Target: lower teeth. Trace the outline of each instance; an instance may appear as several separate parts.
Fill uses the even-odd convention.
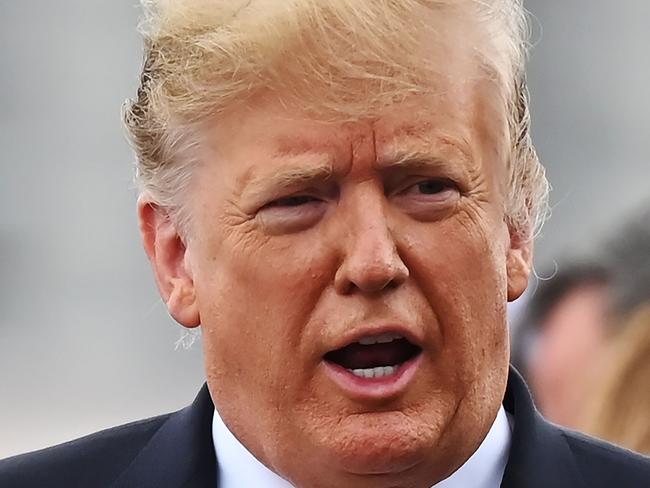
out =
[[[356,376],[364,378],[380,378],[392,375],[397,371],[398,367],[397,365],[395,366],[388,366],[369,368],[348,370]]]

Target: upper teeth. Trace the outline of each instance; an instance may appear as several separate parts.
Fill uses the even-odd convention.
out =
[[[380,343],[388,343],[394,340],[403,338],[398,334],[392,334],[388,333],[386,334],[381,334],[373,336],[369,336],[361,338],[358,343],[362,345],[370,345]]]
[[[368,368],[349,370],[356,376],[366,378],[380,378],[393,375],[398,370],[398,365],[393,366],[386,366],[380,367]]]

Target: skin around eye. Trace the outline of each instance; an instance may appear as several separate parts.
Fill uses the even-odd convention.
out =
[[[420,221],[436,220],[448,214],[456,205],[460,198],[460,191],[457,185],[452,181],[444,179],[428,178],[417,181],[406,186],[395,194],[393,198],[404,211]]]
[[[302,231],[316,224],[320,219],[324,213],[326,208],[326,202],[318,198],[307,195],[295,195],[277,199],[263,206],[257,213],[256,217],[267,233],[274,235],[281,234],[285,234]]]

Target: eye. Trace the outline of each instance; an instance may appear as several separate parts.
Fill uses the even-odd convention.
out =
[[[423,178],[421,177],[404,184],[393,196],[395,202],[402,210],[416,219],[422,221],[434,221],[443,218],[451,213],[456,207],[461,195],[458,185],[454,181],[444,178]]]
[[[442,192],[448,189],[450,185],[446,182],[441,180],[425,180],[427,181],[420,182],[415,185],[420,193],[430,195],[437,194]]]
[[[297,232],[304,230],[316,224],[323,216],[327,207],[327,202],[320,198],[309,195],[293,195],[285,197],[279,198],[268,203],[258,210],[257,215],[257,219],[263,226],[266,232],[273,235],[285,234]]]
[[[458,189],[455,183],[450,180],[438,178],[432,179],[427,179],[421,180],[403,189],[400,193],[401,196],[427,197],[429,196],[440,197],[436,199],[442,199],[454,192],[458,192]]]
[[[297,207],[311,203],[320,201],[316,198],[308,195],[296,195],[278,199],[266,205],[265,204],[265,208],[284,207]]]

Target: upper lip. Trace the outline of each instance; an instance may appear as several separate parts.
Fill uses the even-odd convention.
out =
[[[364,337],[374,336],[384,334],[395,334],[403,337],[416,346],[423,348],[424,340],[422,332],[413,327],[409,327],[403,324],[392,323],[380,325],[365,325],[353,328],[346,333],[341,335],[333,345],[325,352],[328,353],[340,349],[357,342]]]

